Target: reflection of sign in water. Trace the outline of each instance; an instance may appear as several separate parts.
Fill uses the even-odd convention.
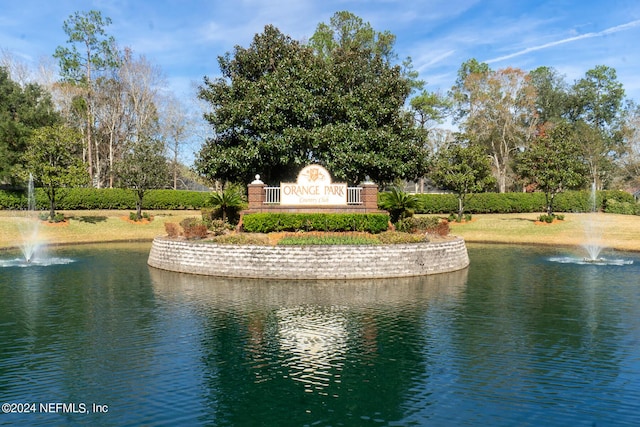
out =
[[[288,368],[291,379],[305,383],[305,392],[317,392],[340,380],[340,373],[344,365],[345,353],[349,352],[347,328],[347,319],[342,308],[325,308],[305,305],[305,306],[278,309],[276,313],[278,320],[277,330],[280,349],[287,354],[283,362],[284,367]]]
[[[281,183],[280,188],[280,197],[281,205],[347,205],[347,185],[343,183],[332,183],[330,175],[326,169],[319,165],[309,165],[301,170],[298,176],[296,183]]]

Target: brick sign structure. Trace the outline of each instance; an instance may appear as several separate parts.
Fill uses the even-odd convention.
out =
[[[375,183],[366,182],[356,187],[348,187],[346,183],[333,183],[330,173],[321,165],[313,164],[305,167],[299,172],[296,183],[282,183],[277,187],[270,187],[261,181],[258,174],[256,180],[248,185],[248,209],[243,213],[270,212],[315,212],[338,213],[367,213],[380,212],[377,207],[378,187]]]

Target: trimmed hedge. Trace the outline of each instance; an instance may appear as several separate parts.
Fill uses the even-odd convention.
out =
[[[633,202],[622,202],[618,200],[614,199],[607,199],[605,202],[605,212],[610,213],[630,215],[640,215],[640,204]]]
[[[243,229],[247,232],[266,233],[284,231],[364,231],[372,233],[379,233],[388,229],[389,214],[351,214],[299,213],[255,213],[242,216]]]
[[[60,189],[56,203],[59,210],[117,209],[122,210],[135,209],[136,196],[133,190],[115,188],[111,189],[76,188],[72,189]],[[465,206],[465,212],[473,214],[492,213],[545,212],[545,200],[543,192],[534,193],[479,193],[471,196]],[[202,192],[178,190],[149,190],[144,196],[143,209],[162,210],[199,209],[209,207],[209,192]],[[598,210],[610,213],[640,214],[640,207],[631,194],[617,190],[597,191],[596,205]],[[457,211],[458,203],[455,194],[417,194],[420,206],[415,213],[426,214],[447,214]],[[555,197],[554,212],[588,212],[592,210],[589,191],[566,191]],[[23,210],[27,208],[27,198],[26,191],[0,190],[0,210]],[[37,210],[48,210],[48,201],[44,192],[40,187],[35,190]]]
[[[26,209],[28,204],[27,197],[25,192],[21,192],[10,190],[0,190],[0,209],[16,210],[21,209]]]
[[[124,210],[135,209],[136,205],[136,193],[132,190],[113,188],[98,189],[90,188],[82,188],[66,189],[58,189],[56,200],[56,209],[63,210],[79,210],[112,209]],[[174,190],[150,190],[145,193],[143,200],[143,209],[156,210],[167,210],[200,209],[208,206],[208,198],[211,193],[205,192]],[[27,197],[26,192],[4,190],[0,190],[0,209],[21,210],[27,209]],[[42,188],[37,188],[35,192],[36,204],[37,209],[44,210],[48,209],[48,200]]]
[[[479,193],[470,196],[465,204],[465,212],[473,214],[492,213],[511,213],[542,212],[546,211],[546,206],[544,193],[536,192],[532,193]],[[453,194],[417,194],[420,205],[416,212],[420,214],[448,214],[452,212],[457,212],[458,206],[457,197]],[[567,191],[557,195],[554,201],[554,212],[589,212],[593,209],[590,198],[590,191]],[[632,195],[626,192],[617,190],[597,191],[596,200],[596,207],[598,211],[611,212],[616,208],[608,208],[609,205],[622,204],[638,206]],[[632,209],[625,205],[624,211],[631,213]]]

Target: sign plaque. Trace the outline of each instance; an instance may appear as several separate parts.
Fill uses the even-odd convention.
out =
[[[322,166],[313,164],[302,169],[298,175],[296,183],[280,183],[280,201],[281,205],[291,205],[295,206],[306,205],[347,205],[347,183],[332,183],[330,173]]]

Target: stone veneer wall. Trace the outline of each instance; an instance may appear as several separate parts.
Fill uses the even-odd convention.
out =
[[[382,245],[294,246],[222,245],[204,242],[179,240],[162,237],[156,237],[153,242],[148,261],[148,265],[161,269],[186,273],[226,277],[266,278],[273,279],[352,279],[420,276],[455,271],[468,267],[469,260],[464,240],[460,238],[442,242],[410,244]]]

